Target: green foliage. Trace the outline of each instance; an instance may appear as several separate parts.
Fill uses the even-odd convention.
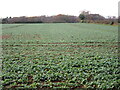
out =
[[[80,14],[79,16],[80,20],[84,20],[85,19],[85,15],[84,14]]]
[[[10,37],[4,37],[2,44],[3,44],[3,63],[2,67],[3,67],[2,73],[3,85],[4,88],[15,88],[13,87],[20,88],[102,88],[104,89],[115,88],[119,89],[120,80],[119,75],[120,73],[119,64],[117,56],[117,47],[114,47],[118,44],[116,43],[117,39],[117,32],[116,27],[104,25],[88,24],[64,24],[60,23],[62,24],[25,24],[21,26],[16,24],[17,25],[10,25],[12,24],[7,25],[3,25],[3,36],[10,35]]]

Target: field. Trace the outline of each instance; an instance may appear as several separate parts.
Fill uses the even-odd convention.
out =
[[[95,24],[67,23],[56,23],[52,24],[3,24],[2,39],[3,54],[2,77],[3,88],[74,88],[105,88],[103,89],[110,88],[115,88],[120,89],[120,78],[119,76],[120,72],[118,58],[118,26],[102,25]]]

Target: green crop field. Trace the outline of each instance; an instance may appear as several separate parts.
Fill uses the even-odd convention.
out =
[[[6,88],[62,88],[102,88],[104,89],[109,88],[120,89],[120,69],[118,59],[118,26],[103,25],[93,24],[71,23],[54,23],[50,24],[48,23],[46,24],[2,24],[2,45],[3,49],[2,72],[2,79],[3,87]]]

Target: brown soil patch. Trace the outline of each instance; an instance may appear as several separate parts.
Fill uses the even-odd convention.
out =
[[[11,35],[2,35],[1,37],[0,35],[0,39],[7,39],[11,37]]]

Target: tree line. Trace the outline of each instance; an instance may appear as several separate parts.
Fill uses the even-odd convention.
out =
[[[40,16],[28,17],[24,16],[18,17],[7,17],[2,19],[2,23],[4,24],[9,23],[7,24],[18,23],[79,23],[77,22],[86,23],[98,23],[105,24],[109,24],[114,25],[112,24],[117,24],[119,19],[115,17],[110,17],[106,18],[98,14],[91,14],[87,11],[83,11],[79,16],[75,16],[69,15],[60,14],[52,16],[44,16],[46,15]]]
[[[78,17],[74,16],[66,15],[58,14],[60,15],[52,16],[47,16],[43,15],[45,16],[41,16],[27,17],[24,16],[20,17],[16,17],[10,18],[12,17],[7,18],[9,17],[3,19],[2,22],[3,23],[75,23],[79,22]]]

